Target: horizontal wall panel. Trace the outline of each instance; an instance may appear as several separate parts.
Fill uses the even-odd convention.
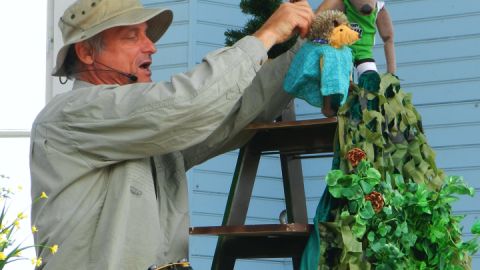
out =
[[[467,101],[465,102],[454,103],[448,104],[446,103],[442,104],[438,104],[417,106],[416,108],[422,118],[423,124],[427,127],[431,125],[444,125],[452,123],[458,124],[465,123],[477,123],[480,119],[480,101]]]
[[[204,212],[209,210],[207,209],[202,209],[205,211],[201,212],[193,211],[190,209],[191,222],[191,226],[219,226],[222,224],[223,218],[223,213],[219,214],[216,214],[206,213]]]
[[[394,21],[395,39],[398,42],[402,42],[416,40],[425,40],[443,38],[453,36],[474,35],[478,34],[478,27],[468,27],[471,26],[478,25],[480,18],[479,13],[468,13],[460,16],[448,17],[437,17],[426,20],[408,20],[400,22]]]
[[[163,49],[164,46],[169,46],[169,44],[173,44],[186,43],[188,42],[189,35],[188,28],[188,24],[182,23],[184,24],[175,24],[170,27],[167,31],[160,39],[157,43],[157,47],[159,51]],[[181,55],[176,55],[177,57]]]
[[[465,236],[472,236],[471,232],[471,228],[475,221],[480,218],[480,212],[477,211],[473,212],[466,212],[456,211],[457,206],[456,205],[460,203],[454,203],[454,209],[453,213],[456,215],[465,215],[465,216],[461,223],[463,227],[463,232]]]
[[[457,38],[449,37],[431,41],[403,42],[395,42],[395,49],[397,64],[410,63],[408,62],[431,61],[442,59],[460,58],[472,56],[478,56],[480,53],[476,44],[480,44],[480,34],[476,35],[470,36],[461,36]],[[373,51],[375,56],[376,62],[380,65],[385,65],[385,61],[383,44],[379,44],[375,46]]]
[[[426,83],[410,83],[407,81],[402,81],[403,88],[404,90],[413,94],[413,103],[417,105],[419,104],[438,103],[455,102],[471,100],[480,100],[480,76],[475,78],[460,80],[448,80]]]
[[[279,215],[282,210],[285,209],[285,204],[282,198],[256,197],[252,197],[250,203],[248,212],[248,216],[253,217],[259,217],[263,218],[276,219]],[[205,211],[207,208],[210,213],[219,214],[223,215],[225,208],[226,202],[226,198],[227,194],[209,194],[207,197],[205,193],[193,192],[191,195],[192,200],[197,200],[202,202],[202,204],[195,204],[191,205],[191,211]]]
[[[194,251],[191,252],[192,255],[197,256],[212,256],[214,250],[216,246],[218,237],[216,236],[204,235],[206,236],[195,236],[195,235],[190,237],[190,240],[191,244],[197,247]]]
[[[234,171],[238,155],[235,151],[227,154],[216,157],[202,164],[198,165],[198,168],[204,170],[216,170],[220,172],[230,173]],[[277,178],[281,177],[281,169],[280,162],[278,157],[272,156],[263,156],[261,158],[257,175],[259,176],[272,177]]]
[[[198,22],[204,22],[217,24],[221,25],[230,26],[242,27],[248,19],[248,16],[242,13],[238,5],[231,5],[213,1],[199,1],[197,5],[197,11],[198,9],[197,18]]]
[[[478,154],[480,150],[480,146],[475,145],[468,147],[455,147],[435,148],[434,150],[437,155],[437,165],[439,168],[462,167],[476,167],[480,166],[480,159]],[[477,179],[473,180],[477,182]]]
[[[187,63],[188,61],[188,44],[184,43],[179,43],[174,46],[166,46],[158,50],[156,54],[152,55],[153,65],[173,65]]]
[[[171,6],[177,4],[184,4],[189,2],[189,0],[141,0],[141,1],[146,7],[155,6]]]
[[[221,5],[228,6],[232,8],[235,8],[240,10],[239,4],[238,2],[240,1],[224,0],[198,0],[198,3],[206,5],[210,4],[211,5],[215,4],[216,5]]]
[[[235,27],[231,26],[215,24],[206,24],[202,22],[203,23],[199,23],[196,27],[196,30],[197,42],[206,43],[218,44],[218,45],[223,47],[225,43],[225,37],[224,32]]]
[[[187,0],[162,1],[161,1],[155,0],[142,0],[142,1],[146,7],[151,8],[167,8],[173,11],[173,22],[175,23],[188,21],[190,20],[189,13],[189,1]],[[169,31],[171,30],[170,28]]]
[[[323,193],[324,190],[326,186],[326,185],[323,175],[322,177],[318,177],[318,179],[313,180],[307,179],[309,178],[304,179],[304,184],[306,196],[307,198],[312,197],[320,197]],[[329,172],[325,172],[325,174],[327,173]]]
[[[475,12],[480,12],[480,5],[478,5],[478,0],[463,0],[459,1],[443,0],[391,0],[386,2],[386,6],[393,20],[410,20],[453,15]]]
[[[307,177],[317,176],[324,175],[330,171],[332,162],[332,158],[310,158],[306,159],[302,159],[302,168],[304,176]]]
[[[171,80],[171,76],[177,74],[187,71],[187,63],[172,67],[166,66],[162,66],[152,67],[152,81],[158,82],[163,81],[169,81]]]
[[[480,56],[474,56],[476,57],[462,58],[457,58],[445,60],[421,62],[417,62],[405,63],[398,66],[397,75],[406,82],[412,83],[431,82],[449,80],[458,80],[475,78],[480,77],[480,69],[477,68],[480,66]]]
[[[425,133],[430,146],[434,147],[441,146],[464,145],[469,145],[476,144],[480,145],[480,121],[472,124],[457,125],[453,124],[444,126],[437,126],[430,128],[426,128]]]
[[[217,173],[213,172],[194,172],[193,179],[188,180],[193,184],[192,189],[196,191],[207,192],[219,192],[228,193],[230,189],[232,180],[233,174],[221,174]],[[256,178],[254,186],[253,195],[268,194],[274,197],[280,197],[284,196],[283,185],[281,178],[268,178],[260,176]]]
[[[476,197],[465,196],[467,195],[458,196],[461,200],[458,201],[453,203],[452,206],[454,211],[463,214],[464,212],[468,214],[468,213],[473,212],[480,213],[479,208],[478,210],[478,205],[479,197],[478,199],[479,194],[478,193]]]
[[[173,21],[174,23],[179,22],[189,21],[190,20],[189,13],[189,1],[176,1],[172,2],[171,0],[171,2],[148,5],[148,7],[157,8],[166,8],[170,9],[173,13]]]

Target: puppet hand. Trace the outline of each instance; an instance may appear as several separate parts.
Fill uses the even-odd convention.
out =
[[[365,89],[371,92],[378,92],[380,86],[380,82],[381,80],[379,74],[375,71],[371,70],[369,70],[361,74],[358,80],[358,84],[360,87]]]

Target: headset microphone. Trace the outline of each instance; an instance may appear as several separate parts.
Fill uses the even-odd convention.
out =
[[[121,71],[106,65],[97,61],[94,63],[97,63],[104,66],[108,68],[112,71],[124,76],[128,78],[130,82],[134,82],[133,83],[138,81],[138,77],[135,74],[123,72]]]

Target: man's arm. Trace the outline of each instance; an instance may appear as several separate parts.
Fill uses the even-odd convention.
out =
[[[384,43],[384,50],[387,66],[387,72],[395,74],[396,70],[396,61],[394,43],[394,34],[393,25],[389,14],[385,7],[384,7],[379,11],[377,19],[377,27],[379,34],[382,39]]]
[[[235,107],[225,119],[225,122],[206,139],[201,143],[187,149],[183,153],[186,169],[188,169],[213,157],[242,146],[255,134],[250,131],[244,130],[245,126],[252,122],[268,122],[273,120],[277,117],[293,98],[283,90],[283,79],[296,52],[303,43],[300,41],[288,51],[274,59],[267,61],[260,70],[250,86],[246,90],[241,100],[239,100]]]
[[[237,124],[228,121],[238,108],[245,90],[249,86],[266,58],[266,50],[269,45],[257,38],[250,36],[241,40],[231,47],[218,50],[206,56],[204,61],[189,72],[173,76],[171,82],[157,83],[141,83],[119,86],[99,86],[80,89],[72,92],[66,107],[61,109],[62,118],[68,119],[65,126],[60,122],[50,123],[58,133],[58,140],[75,148],[89,157],[94,166],[103,166],[112,162],[184,150],[204,141],[223,126]],[[269,27],[263,29],[266,37],[270,37],[279,29],[291,31],[298,27],[301,34],[307,26],[299,22],[305,20],[291,14],[296,13],[298,5],[303,6],[303,2],[288,4],[283,16],[276,17],[277,23],[268,22]],[[284,72],[274,68],[260,83],[283,79]],[[273,39],[279,43],[286,38],[285,31]],[[261,111],[265,108],[250,108],[242,104],[242,110]],[[275,91],[275,97],[283,94],[280,86]],[[263,91],[251,95],[257,95],[259,101]],[[249,115],[251,122],[257,115]],[[252,102],[251,106],[264,104]],[[284,21],[291,21],[285,27]],[[50,118],[46,117],[38,121]],[[285,66],[281,70],[289,67]]]
[[[324,0],[319,6],[315,12],[316,13],[318,14],[319,12],[327,10],[337,10],[344,11],[344,5],[342,0]]]

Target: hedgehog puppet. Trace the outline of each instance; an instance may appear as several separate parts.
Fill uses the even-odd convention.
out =
[[[286,92],[296,97],[304,100],[313,106],[321,108],[323,114],[327,116],[333,116],[340,105],[344,103],[346,99],[350,82],[351,74],[353,68],[352,59],[352,50],[347,46],[352,44],[359,39],[359,33],[353,30],[350,26],[347,18],[341,11],[333,10],[328,10],[318,13],[311,27],[307,40],[297,53],[290,66],[284,81],[284,88]]]

